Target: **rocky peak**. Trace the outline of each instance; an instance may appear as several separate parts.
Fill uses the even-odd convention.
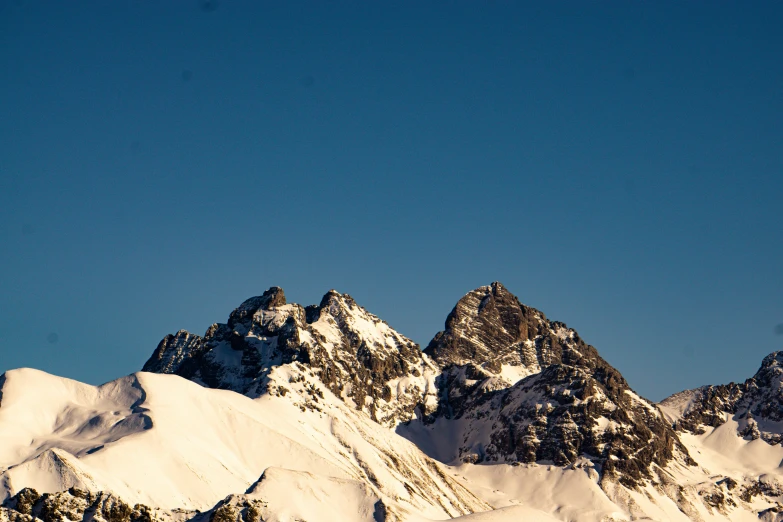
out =
[[[332,288],[323,296],[319,305],[322,310],[333,306],[340,307],[342,302],[346,306],[351,307],[356,306],[355,300],[348,294],[342,294]]]
[[[34,489],[26,487],[4,501],[0,509],[0,520],[7,520],[17,522],[60,522],[64,521],[81,522],[169,522],[172,518],[169,513],[141,504],[131,506],[112,493],[102,492],[91,492],[73,487],[61,492],[40,494]],[[182,510],[180,514],[189,519],[197,513]]]
[[[761,387],[767,388],[770,392],[783,390],[783,351],[777,351],[770,354],[763,359],[761,366],[753,378],[757,385]]]
[[[461,298],[446,319],[445,329],[437,334],[429,344],[425,352],[442,366],[471,364],[486,367],[497,372],[500,364],[523,365],[524,357],[523,352],[525,341],[529,340],[531,322],[536,327],[540,320],[501,284],[496,282],[472,291]]]
[[[283,289],[279,287],[272,287],[259,296],[253,297],[246,300],[230,314],[227,324],[232,329],[239,324],[247,325],[247,324],[258,310],[269,310],[277,308],[286,304],[286,300]]]
[[[286,303],[282,288],[273,287],[260,296],[248,299],[232,312],[227,322],[213,324],[202,337],[183,331],[165,337],[144,367],[144,371],[177,374],[209,387],[229,389],[254,397],[268,392],[267,377],[273,367],[299,362],[309,368],[338,396],[358,409],[365,410],[378,422],[392,424],[411,418],[416,408],[427,402],[426,395],[435,389],[431,377],[424,375],[434,371],[434,367],[425,360],[417,344],[397,332],[377,317],[358,305],[350,295],[331,290],[325,294],[319,305],[305,307]],[[394,382],[404,377],[409,377],[404,384]]]
[[[175,373],[190,364],[187,362],[203,349],[204,338],[184,330],[180,330],[175,334],[167,334],[160,342],[152,355],[144,365],[142,370],[157,373]],[[210,335],[210,330],[208,330],[206,335]]]
[[[313,323],[324,317],[328,316],[337,321],[344,321],[350,315],[356,314],[377,319],[377,318],[358,305],[352,297],[348,294],[342,294],[333,289],[327,292],[322,298],[319,305],[312,305],[307,307],[308,312],[307,319],[307,323]]]
[[[583,343],[576,332],[560,322],[548,320],[542,312],[524,305],[498,281],[467,293],[457,304],[447,318],[444,331],[438,332],[424,352],[444,367],[472,365],[492,374],[503,374],[512,380],[536,373],[552,364],[561,363],[574,364],[583,359],[587,361],[600,359],[594,348]]]
[[[762,364],[759,371],[775,368],[783,369],[783,351],[777,351],[771,353],[762,360]]]
[[[620,373],[600,357],[596,349],[583,341],[576,332],[560,322],[548,320],[542,312],[524,305],[499,282],[468,292],[457,304],[447,319],[445,330],[436,335],[425,351],[443,367],[438,383],[440,396],[438,410],[427,422],[441,418],[457,420],[452,429],[460,431],[450,439],[458,443],[451,451],[451,458],[469,462],[552,462],[558,465],[568,465],[585,458],[600,470],[602,475],[614,478],[632,486],[654,477],[653,466],[663,467],[675,457],[684,463],[692,462],[672,428],[657,408],[634,393]]]

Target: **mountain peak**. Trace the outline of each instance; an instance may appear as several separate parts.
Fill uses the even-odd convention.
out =
[[[216,323],[209,328],[203,337],[183,331],[165,337],[144,367],[145,371],[177,374],[210,387],[229,389],[254,397],[267,393],[270,373],[275,367],[295,362],[309,368],[336,395],[360,410],[366,409],[376,421],[387,424],[409,419],[431,388],[425,375],[429,368],[417,344],[397,332],[386,323],[357,304],[350,295],[331,290],[325,294],[318,306],[311,305],[305,308],[293,303],[287,304],[282,289],[273,286],[262,295],[248,299],[232,312],[226,324]],[[408,381],[399,387],[402,398],[392,401],[398,388],[393,391],[387,382],[404,378]]]
[[[783,371],[783,351],[775,351],[766,356],[762,361],[761,367],[759,371],[766,370],[773,368],[781,368]]]
[[[688,453],[665,420],[652,405],[634,393],[618,371],[602,359],[595,348],[585,343],[574,330],[560,322],[548,320],[542,312],[524,305],[498,281],[471,291],[460,299],[446,320],[445,330],[437,334],[425,351],[443,369],[439,381],[441,402],[437,413],[449,419],[461,419],[454,441],[462,441],[450,448],[450,457],[466,462],[525,462],[550,461],[558,465],[574,464],[584,453],[601,465],[603,476],[613,476],[630,487],[652,477],[651,463],[662,467],[675,457],[682,463],[691,463]]]
[[[762,361],[761,366],[754,376],[753,379],[759,388],[766,390],[767,394],[771,395],[770,400],[779,395],[783,387],[783,351],[776,351],[766,356]],[[773,401],[777,404],[781,404],[781,399],[779,396]],[[783,417],[779,414],[775,417]]]
[[[226,323],[215,323],[201,336],[182,330],[164,337],[143,370],[178,375],[206,387],[232,390],[256,400],[205,390],[181,379],[138,373],[96,388],[32,370],[13,370],[0,375],[0,431],[4,437],[0,469],[0,522],[56,522],[57,516],[75,522],[255,522],[283,517],[321,521],[324,513],[355,522],[419,520],[418,509],[428,518],[453,517],[512,501],[544,507],[564,520],[748,520],[779,521],[783,482],[780,472],[783,414],[783,351],[767,355],[755,375],[744,382],[685,391],[657,406],[637,395],[616,370],[567,326],[522,303],[497,280],[463,295],[424,355],[417,345],[354,301],[351,296],[330,289],[316,306],[287,303],[282,288],[274,287],[239,304]],[[153,508],[127,505],[99,492],[117,486],[136,503],[149,501]],[[525,518],[533,512],[501,511],[469,520]],[[297,498],[277,504],[292,491],[310,491],[304,504]],[[712,429],[715,436],[680,437],[682,430],[705,434]],[[34,485],[46,494],[15,488]],[[233,490],[208,511],[198,512]],[[186,510],[168,511],[184,501]],[[436,460],[455,467],[441,469]]]
[[[347,293],[343,294],[331,288],[323,297],[319,305],[320,309],[330,309],[334,307],[339,307],[343,304],[350,308],[357,306],[355,300]]]
[[[489,289],[492,293],[507,292],[508,292],[507,288],[499,281],[495,281],[488,285],[479,288],[481,289],[485,288]]]
[[[163,340],[148,369],[180,375],[211,387],[230,389],[254,397],[267,393],[282,393],[272,374],[275,367],[290,365],[287,371],[306,371],[341,400],[387,427],[418,419],[429,425],[440,417],[465,419],[467,427],[491,417],[490,428],[466,432],[452,454],[475,461],[524,462],[551,461],[558,465],[572,464],[583,452],[593,456],[610,476],[623,476],[628,485],[650,477],[649,461],[663,466],[677,454],[687,459],[687,451],[680,446],[670,427],[650,404],[634,394],[618,371],[603,360],[596,351],[563,323],[548,320],[542,312],[524,305],[498,281],[473,290],[460,299],[446,320],[445,330],[436,335],[425,351],[438,365],[423,356],[417,345],[356,303],[351,296],[331,290],[325,294],[319,306],[284,305],[282,290],[274,287],[261,296],[247,300],[233,312],[227,324],[215,324],[202,338],[182,332]],[[603,424],[622,427],[625,437],[621,443],[613,430],[594,428]],[[622,451],[639,457],[621,459]]]
[[[268,310],[277,308],[286,305],[286,299],[283,289],[275,286],[268,289],[260,296],[252,297],[246,300],[230,314],[228,321],[228,326],[232,328],[239,324],[243,324],[248,323],[257,310]]]
[[[540,312],[524,305],[498,281],[467,293],[458,302],[447,318],[444,331],[438,333],[424,352],[442,365],[454,364],[459,365],[472,363],[478,366],[484,366],[494,372],[500,371],[500,365],[507,364],[514,366],[539,364],[533,353],[524,355],[532,349],[531,340],[545,333],[546,325],[546,317]]]

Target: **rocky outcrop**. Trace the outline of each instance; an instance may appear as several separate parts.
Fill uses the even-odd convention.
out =
[[[720,426],[731,418],[737,422],[739,435],[752,440],[760,438],[773,445],[780,444],[783,438],[779,428],[783,419],[783,352],[774,352],[763,359],[761,366],[754,376],[741,383],[730,383],[726,385],[707,386],[675,394],[660,403],[674,413],[675,417],[674,425],[677,430],[699,434],[704,433],[706,428]]]
[[[128,505],[115,495],[102,492],[91,492],[75,488],[60,492],[39,494],[35,489],[25,488],[6,500],[0,508],[0,520],[7,519],[14,522],[31,522],[35,521],[50,522],[91,522],[162,522],[171,519],[170,513],[139,504],[132,506]]]
[[[90,492],[74,488],[62,492],[40,494],[34,489],[26,488],[4,502],[0,508],[0,522],[246,522],[265,522],[261,512],[268,503],[261,499],[248,498],[244,495],[231,495],[218,503],[208,511],[204,512],[178,509],[171,511],[154,508],[141,504],[131,506],[115,495],[103,492]]]

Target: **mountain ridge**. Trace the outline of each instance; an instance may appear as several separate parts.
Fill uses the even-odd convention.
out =
[[[776,445],[783,443],[783,378],[783,351],[775,351],[766,356],[755,374],[741,383],[731,383],[723,385],[708,385],[675,394],[661,401],[661,405],[668,408],[674,420],[675,429],[700,434],[704,432],[703,426],[718,427],[725,423],[728,415],[738,422],[738,434],[751,440],[762,439],[771,444]]]
[[[316,305],[290,304],[279,286],[242,302],[223,323],[213,323],[202,336],[181,330],[162,339],[140,372],[95,388],[32,370],[13,371],[0,375],[0,494],[6,494],[0,520],[62,522],[52,512],[71,512],[83,522],[111,515],[96,506],[128,501],[112,522],[256,522],[302,518],[309,520],[415,521],[465,516],[493,509],[500,522],[524,512],[535,520],[746,520],[745,515],[768,522],[780,522],[783,517],[783,445],[783,351],[767,355],[754,376],[739,384],[706,386],[681,392],[656,404],[636,394],[622,375],[572,328],[523,303],[498,281],[465,293],[424,350],[345,294],[330,289]],[[272,501],[292,487],[322,500],[297,506]],[[17,509],[23,487],[35,487],[49,497],[26,493],[35,510]],[[156,479],[142,485],[136,467],[144,462]],[[353,499],[344,506],[326,501],[331,494]],[[559,496],[549,488],[568,483],[569,495]],[[168,452],[172,457],[161,462],[153,456]],[[322,509],[332,510],[337,518],[327,518]]]

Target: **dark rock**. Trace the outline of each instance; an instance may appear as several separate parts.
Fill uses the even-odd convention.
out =
[[[40,495],[33,489],[25,488],[5,501],[1,507],[31,519],[21,519],[27,522],[38,520],[45,522],[90,522],[97,519],[102,519],[108,522],[153,522],[155,518],[152,513],[152,509],[147,506],[138,504],[132,508],[115,495],[102,492],[91,492],[75,488],[56,493],[47,493]]]

